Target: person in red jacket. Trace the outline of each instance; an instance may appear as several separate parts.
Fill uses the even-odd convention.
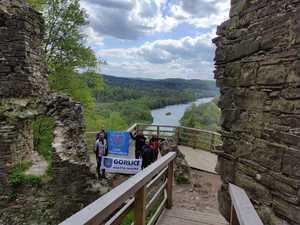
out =
[[[155,134],[153,135],[152,136],[149,142],[150,142],[150,144],[152,147],[154,151],[155,160],[157,160],[160,149],[161,142],[165,140],[166,139],[160,138]]]

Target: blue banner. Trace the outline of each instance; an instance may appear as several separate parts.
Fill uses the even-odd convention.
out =
[[[108,153],[112,154],[127,155],[128,155],[129,151],[129,139],[130,137],[128,132],[122,131],[111,131],[107,133],[108,151]]]

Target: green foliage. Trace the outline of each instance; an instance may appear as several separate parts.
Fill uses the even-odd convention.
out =
[[[54,130],[54,121],[52,118],[48,117],[38,117],[33,123],[33,129],[34,145],[34,149],[50,164],[51,164],[52,158],[52,144],[54,136],[53,134]]]
[[[176,176],[175,179],[176,183],[179,184],[188,184],[189,182],[189,181],[186,177],[182,176]]]
[[[43,5],[44,1],[45,0],[27,0],[27,3],[36,10],[38,11],[42,10]]]
[[[188,109],[186,111],[183,116],[181,120],[181,125],[194,128],[198,128],[215,131],[219,128],[220,110],[217,105],[216,102],[219,100],[215,99],[213,101],[197,106],[194,104]]]
[[[77,67],[87,67],[96,66],[96,58],[91,49],[86,47],[84,41],[84,37],[81,30],[81,27],[87,24],[87,15],[85,11],[80,8],[80,0],[45,0],[42,11],[45,19],[46,35],[44,45],[45,43],[46,60],[51,74],[59,72],[67,67],[69,67],[73,69]]]
[[[159,108],[168,105],[183,103],[195,100],[200,97],[211,96],[215,96],[218,91],[213,81],[202,81],[196,80],[192,81],[188,81],[181,79],[170,79],[160,80],[142,79],[122,78],[104,75],[103,78],[105,85],[101,91],[95,91],[94,93],[97,103],[95,111],[95,114],[100,115],[104,120],[110,120],[111,114],[113,112],[119,112],[119,117],[121,117],[122,125],[121,127],[128,127],[132,124],[137,122],[142,123],[151,123],[153,119],[151,115],[151,109]],[[104,121],[102,125],[106,125]],[[126,125],[122,122],[125,121]]]
[[[126,123],[122,118],[119,112],[111,112],[108,118],[105,123],[105,125],[106,129],[111,130],[123,130],[127,128],[127,124]]]
[[[197,98],[204,97],[216,96],[218,94],[218,90],[215,85],[215,82],[211,81],[195,80],[173,79],[156,80],[148,79],[143,79],[123,78],[104,75],[103,78],[105,83],[107,84],[103,91],[96,93],[96,98],[98,102],[114,102],[128,100],[135,100],[143,98],[148,102],[148,106],[152,109],[155,108],[159,108],[163,106],[185,102],[193,100]]]
[[[31,163],[27,162],[22,162],[24,163],[21,163],[12,168],[9,174],[9,179],[10,183],[13,187],[17,187],[21,185],[26,184],[36,186],[40,184],[41,184],[42,179],[39,177],[35,176],[31,176],[25,175],[25,171],[31,166]]]
[[[96,120],[99,122],[100,118],[92,114],[95,106],[95,102],[94,92],[103,90],[103,82],[101,76],[100,76],[91,70],[99,64],[106,64],[102,61],[97,62],[96,58],[92,50],[85,45],[85,38],[82,32],[82,26],[87,25],[87,15],[84,10],[80,8],[80,0],[29,0],[29,2],[33,7],[42,12],[45,22],[45,29],[44,48],[46,55],[46,60],[49,71],[49,80],[50,88],[64,93],[69,95],[76,101],[81,102],[84,108],[84,115],[88,128],[93,128]],[[81,73],[77,72],[77,68],[88,69],[87,72]]]

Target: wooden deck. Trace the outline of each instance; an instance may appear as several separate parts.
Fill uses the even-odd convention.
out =
[[[199,150],[200,149],[195,149],[188,147],[180,145],[179,148],[179,149],[184,155],[187,162],[191,168],[198,169],[207,172],[216,174],[215,168],[217,163],[217,155],[214,154],[207,151]]]
[[[175,205],[172,209],[164,211],[157,223],[157,225],[228,225],[228,222],[219,214],[213,214],[209,213],[190,210],[189,210],[182,208],[176,208],[176,206]]]

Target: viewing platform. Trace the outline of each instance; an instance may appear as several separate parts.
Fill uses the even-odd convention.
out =
[[[176,189],[174,178],[174,171],[177,152],[169,152],[162,156],[148,167],[125,181],[111,191],[61,223],[60,225],[149,225],[225,225],[229,224],[236,225],[262,225],[262,223],[244,190],[230,183],[229,188],[232,205],[229,222],[215,209],[211,211],[204,209],[191,209],[187,204],[194,204],[191,202],[183,205],[173,198],[194,190],[183,189],[184,193],[177,193],[173,191]],[[215,147],[221,143],[220,136],[218,133],[191,128],[155,125],[136,124],[127,130],[132,132],[143,129],[145,136],[150,136],[154,133],[160,137],[166,138],[166,141],[175,144],[184,156],[187,162],[190,167],[213,176],[217,176],[215,169],[217,161],[217,157],[214,153]],[[133,155],[134,148],[130,148],[131,155]],[[130,220],[128,215],[132,215]],[[91,131],[88,135],[92,135]]]

